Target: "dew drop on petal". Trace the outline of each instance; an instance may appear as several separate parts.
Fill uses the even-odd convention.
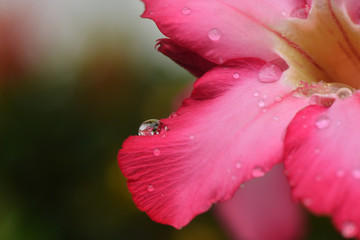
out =
[[[336,92],[336,96],[340,99],[344,99],[349,97],[353,95],[353,92],[348,88],[341,88]]]
[[[191,140],[195,139],[195,136],[194,135],[190,135],[189,138]]]
[[[312,205],[312,200],[309,198],[304,198],[302,202],[303,202],[304,205],[308,207]]]
[[[186,7],[185,6],[182,10],[182,14],[186,15],[190,15],[192,11],[190,11],[192,10]]]
[[[274,116],[273,119],[274,121],[278,121],[279,119],[279,117],[278,116]]]
[[[156,189],[152,186],[154,185],[148,185],[147,190],[148,192],[152,192]]]
[[[258,106],[260,107],[264,107],[265,105],[264,99],[263,101],[261,98],[258,102]]]
[[[319,148],[315,148],[314,152],[315,154],[319,154],[320,153],[320,149]]]
[[[360,170],[358,167],[357,169],[353,169],[352,172],[352,174],[353,178],[358,179],[360,179]]]
[[[157,148],[153,150],[153,155],[156,156],[160,156],[160,150]]]
[[[170,118],[174,118],[179,116],[174,112],[170,114],[169,117]]]
[[[257,167],[253,168],[252,172],[252,176],[255,177],[261,177],[265,175],[265,172],[263,168],[261,167]]]
[[[321,116],[316,120],[315,124],[318,129],[324,129],[328,127],[329,127],[330,123],[330,121],[329,117],[325,116],[327,115],[323,115]]]
[[[236,162],[235,167],[237,168],[235,169],[240,169],[242,166],[241,162]]]
[[[282,97],[280,96],[276,96],[275,99],[276,102],[280,102],[282,99]]]
[[[341,232],[343,236],[343,237],[348,238],[352,238],[356,236],[358,232],[358,230],[356,226],[353,222],[346,222],[344,223],[343,223],[342,227]]]
[[[240,74],[236,72],[234,73],[233,74],[233,78],[235,79],[239,79],[240,75]]]
[[[282,69],[278,66],[272,63],[267,63],[261,68],[258,74],[258,78],[260,82],[267,83],[271,83],[279,80],[282,74]]]
[[[162,122],[159,120],[155,119],[151,119],[143,122],[140,126],[138,131],[138,135],[143,136],[149,136],[156,135],[168,130],[167,126]]]
[[[290,15],[292,17],[302,19],[306,19],[308,15],[309,11],[308,8],[304,7],[304,8],[295,9]]]
[[[261,94],[257,91],[255,91],[253,95],[255,96],[253,97],[257,97]]]
[[[281,13],[281,15],[286,16],[286,10],[282,10]]]
[[[208,36],[210,40],[215,41],[216,41],[220,40],[221,36],[221,32],[216,28],[211,29],[208,33]]]

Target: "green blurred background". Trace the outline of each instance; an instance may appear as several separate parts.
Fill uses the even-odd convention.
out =
[[[181,231],[152,222],[145,214],[137,210],[126,187],[126,182],[117,165],[116,155],[126,136],[137,134],[138,126],[145,120],[151,118],[162,118],[168,116],[176,102],[176,97],[188,87],[194,79],[191,75],[154,50],[155,40],[162,37],[152,22],[139,17],[143,10],[143,4],[138,0],[76,0],[49,1],[45,0],[1,0],[0,9],[0,239],[175,239],[227,239],[226,235],[220,228],[211,212],[201,215]],[[311,233],[308,239],[342,239],[333,229],[328,219],[311,217]]]

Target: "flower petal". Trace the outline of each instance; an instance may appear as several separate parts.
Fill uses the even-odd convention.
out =
[[[281,164],[277,165],[262,178],[253,179],[248,182],[241,188],[237,191],[232,199],[216,206],[217,212],[224,225],[232,235],[233,239],[256,240],[262,239],[271,240],[294,240],[299,238],[303,230],[303,217],[302,212],[298,205],[292,201],[291,196],[290,187],[283,172],[284,168]]]
[[[156,45],[158,51],[162,53],[170,58],[174,61],[181,66],[186,69],[195,76],[199,77],[212,68],[217,65],[205,59],[199,55],[185,48],[178,45],[170,39],[164,39],[159,39]]]
[[[335,224],[345,237],[360,237],[360,157],[360,130],[359,126],[360,116],[360,93],[344,100],[337,100],[330,108],[326,108],[318,106],[311,106],[299,112],[289,126],[285,143],[285,155],[286,157],[285,166],[289,174],[289,179],[294,188],[293,191],[295,198],[299,199],[311,210],[317,214],[326,215],[331,215]]]
[[[339,2],[343,2],[345,5],[347,11],[351,19],[355,24],[359,24],[360,22],[360,1],[356,0],[338,0]]]
[[[243,57],[258,57],[262,59],[269,60],[277,56],[271,51],[273,32],[272,26],[285,18],[288,18],[294,10],[302,8],[306,5],[306,1],[302,0],[279,0],[275,1],[261,0],[201,0],[197,1],[189,0],[144,0],[146,9],[142,16],[154,20],[163,34],[172,39],[179,45],[191,50],[199,54],[208,60],[218,64],[220,64],[228,60]]]
[[[265,63],[261,60],[251,59],[242,59],[222,66],[216,67],[195,82],[191,97],[185,100],[181,108],[176,112],[177,116],[162,120],[167,126],[169,130],[158,135],[150,136],[132,136],[127,139],[119,153],[118,158],[120,169],[128,180],[128,186],[135,202],[139,209],[146,212],[153,220],[180,228],[188,223],[194,216],[209,209],[212,203],[226,200],[230,198],[242,182],[253,177],[260,177],[276,163],[280,161],[283,153],[283,134],[286,127],[297,111],[306,105],[307,101],[291,96],[289,87],[284,85],[282,81],[263,83],[258,80],[259,72]]]

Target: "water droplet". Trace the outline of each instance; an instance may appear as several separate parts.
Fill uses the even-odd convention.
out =
[[[240,75],[240,74],[236,72],[234,73],[233,74],[233,78],[235,79],[239,79]]]
[[[267,109],[262,109],[263,114],[264,113],[267,112]]]
[[[160,156],[160,150],[157,148],[153,150],[153,155],[156,156]]]
[[[252,176],[255,177],[261,177],[265,175],[265,172],[263,168],[261,167],[255,167],[252,171]]]
[[[348,238],[352,238],[356,236],[358,232],[358,230],[356,226],[353,222],[344,222],[342,226],[341,232],[343,236],[343,237]]]
[[[190,135],[189,138],[191,140],[192,140],[196,137],[194,135]]]
[[[263,99],[267,99],[268,97],[268,95],[267,94],[263,94],[262,98],[263,96]]]
[[[316,153],[314,154],[319,154],[320,153],[320,149],[319,148],[315,148],[314,152]]]
[[[344,99],[349,97],[353,95],[353,92],[348,88],[341,88],[336,92],[336,96],[340,99]]]
[[[344,176],[345,175],[345,171],[341,169],[340,169],[336,171],[336,176],[340,178]]]
[[[309,100],[309,104],[312,105],[318,105],[322,106],[327,107],[331,106],[334,102],[335,100],[335,98],[328,96],[324,95],[326,96],[316,95],[312,95]]]
[[[265,105],[264,99],[263,101],[261,98],[258,102],[258,106],[260,107],[264,107]]]
[[[279,119],[279,117],[278,116],[274,116],[273,119],[274,121],[278,121]]]
[[[267,83],[271,83],[279,80],[282,74],[282,69],[278,66],[272,63],[267,63],[261,68],[258,74],[258,78],[260,82]]]
[[[286,10],[282,10],[281,13],[281,15],[286,16]]]
[[[360,169],[356,168],[358,169],[353,169],[352,172],[352,176],[356,179],[360,179]]]
[[[208,36],[210,40],[215,41],[221,40],[220,39],[221,37],[221,33],[218,29],[214,28],[212,29],[208,32]]]
[[[235,169],[240,169],[242,166],[241,162],[236,162],[235,167],[237,168]]]
[[[148,185],[147,190],[148,192],[152,192],[156,189],[152,186],[154,185]]]
[[[138,135],[143,136],[149,136],[156,135],[168,130],[167,126],[162,122],[160,120],[154,119],[149,119],[151,120],[144,121],[140,126],[138,131]]]
[[[315,124],[318,129],[324,129],[328,127],[329,127],[330,123],[330,121],[329,117],[325,116],[327,115],[322,115],[316,120]]]
[[[276,102],[280,102],[282,99],[282,97],[280,96],[276,96],[275,99]]]
[[[305,7],[303,8],[296,9],[289,15],[292,17],[302,19],[306,19],[308,15],[309,11],[309,7]]]
[[[303,204],[308,207],[312,205],[312,200],[309,198],[304,198],[303,200]]]
[[[261,94],[257,91],[255,91],[253,95],[255,96],[253,97],[257,97]]]
[[[174,112],[170,114],[169,117],[170,118],[174,118],[179,116]]]
[[[192,11],[190,11],[192,10],[186,7],[185,6],[182,10],[182,14],[186,15],[190,15]]]

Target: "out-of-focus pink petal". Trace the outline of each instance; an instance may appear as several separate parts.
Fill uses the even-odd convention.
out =
[[[185,48],[178,45],[170,39],[159,39],[156,46],[158,51],[162,53],[170,58],[195,76],[198,77],[202,76],[203,74],[215,66],[217,65],[205,59],[199,55]]]
[[[299,239],[303,231],[303,217],[302,212],[299,206],[293,202],[291,198],[290,187],[283,172],[284,168],[282,164],[277,165],[262,178],[252,179],[236,192],[232,199],[220,204],[216,206],[216,210],[224,226],[229,232],[233,239],[252,240],[266,239],[267,240],[292,240]]]
[[[336,0],[339,2],[343,2],[345,5],[347,11],[352,21],[356,24],[360,24],[360,1],[356,0]]]
[[[360,121],[360,93],[344,100],[338,100],[329,108],[325,108],[318,106],[310,106],[299,112],[289,126],[285,143],[285,157],[286,155],[285,167],[289,174],[288,178],[293,186],[293,193],[294,197],[301,200],[303,204],[317,214],[326,215],[331,215],[335,224],[345,237],[355,237],[360,238],[360,131],[359,123]]]
[[[272,26],[286,18],[290,17],[293,11],[304,8],[306,4],[306,0],[278,0],[274,1],[264,0],[200,0],[196,1],[192,0],[143,0],[145,4],[146,10],[142,16],[154,20],[162,33],[173,40],[179,45],[191,50],[199,54],[208,60],[218,64],[220,64],[228,60],[243,57],[258,57],[262,59],[269,60],[275,57],[275,53],[271,50],[274,33]]]
[[[283,134],[286,127],[297,111],[307,104],[306,100],[292,97],[289,87],[282,84],[282,80],[265,83],[257,80],[265,63],[261,60],[251,59],[243,59],[217,67],[205,74],[195,82],[191,97],[185,100],[181,108],[170,118],[161,120],[167,125],[169,130],[158,135],[150,136],[132,136],[127,139],[119,153],[118,158],[120,169],[128,180],[128,187],[133,196],[134,201],[140,210],[145,211],[153,220],[179,228],[185,225],[195,216],[209,209],[212,203],[219,202],[229,199],[243,181],[255,177],[260,177],[276,163],[280,162],[283,151]]]

